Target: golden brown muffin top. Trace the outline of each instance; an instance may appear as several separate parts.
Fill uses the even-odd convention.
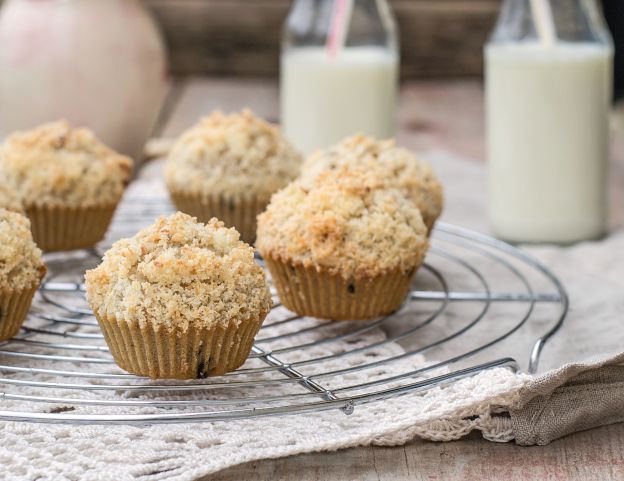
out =
[[[175,328],[186,331],[189,326],[210,327],[219,324],[239,323],[265,316],[271,306],[271,297],[264,272],[254,259],[254,250],[240,240],[237,230],[225,228],[223,222],[213,219],[206,225],[185,214],[177,213],[167,218],[161,217],[151,226],[142,230],[133,237],[116,242],[105,255],[102,264],[86,273],[87,298],[93,309],[104,315],[140,325],[159,325],[168,330]]]
[[[82,128],[74,129],[65,120],[43,125],[33,130],[14,133],[7,138],[0,150],[0,169],[7,182],[17,193],[26,207],[30,205],[90,206],[117,203],[120,199],[132,171],[132,160],[115,152],[100,142],[90,130]]]
[[[258,235],[256,246],[263,255],[282,261],[325,270],[333,274],[340,274],[345,279],[377,276],[398,269],[406,273],[420,264],[428,248],[427,231],[418,209],[401,191],[385,187],[385,180],[372,172],[360,168],[341,168],[321,173],[310,185],[296,181],[274,195],[266,211],[258,217]]]
[[[434,171],[428,163],[418,158],[408,150],[398,147],[394,140],[383,140],[379,141],[362,135],[357,135],[346,139],[329,149],[316,151],[306,160],[302,167],[301,180],[305,183],[310,183],[323,171],[346,167],[350,168],[355,167],[376,171],[378,176],[385,179],[388,186],[404,190],[420,209],[425,223],[430,228],[442,212],[443,204],[443,189]]]
[[[2,208],[13,212],[22,213],[24,212],[22,204],[19,197],[13,188],[0,176],[0,208]]]
[[[302,158],[292,145],[284,138],[278,128],[256,117],[248,109],[241,113],[228,115],[218,111],[203,119],[196,125],[187,131],[176,141],[169,155],[165,171],[166,182],[170,189],[199,195],[220,194],[240,195],[251,194],[267,197],[287,184],[299,174]]]
[[[42,253],[33,240],[30,228],[30,221],[23,215],[0,208],[0,291],[30,288],[34,285],[38,285],[45,274],[46,269],[42,259]]]

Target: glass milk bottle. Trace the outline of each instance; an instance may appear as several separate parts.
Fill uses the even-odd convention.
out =
[[[612,70],[613,48],[598,5],[595,0],[505,0],[498,23],[486,50],[486,74],[487,147],[489,162],[490,218],[494,233],[500,237],[514,242],[537,242],[570,243],[603,236],[607,225],[607,171],[609,152],[608,122],[612,92]]]
[[[359,133],[381,138],[393,137],[399,66],[398,34],[394,17],[386,0],[295,0],[285,26],[281,60],[281,112],[282,126],[286,136],[306,154],[318,148],[330,146],[348,136]]]

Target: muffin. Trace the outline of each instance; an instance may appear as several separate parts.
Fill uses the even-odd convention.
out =
[[[264,272],[254,259],[254,249],[240,241],[237,230],[225,228],[222,222],[212,218],[206,225],[181,212],[166,218],[162,218],[133,237],[116,242],[105,255],[102,264],[86,273],[87,299],[98,321],[112,355],[119,366],[130,373],[160,379],[192,379],[220,375],[236,369],[244,363],[250,352],[254,338],[271,307],[271,297]]]
[[[385,178],[388,186],[402,190],[414,201],[420,210],[424,221],[430,232],[443,209],[443,191],[442,186],[430,165],[424,161],[419,159],[406,149],[397,147],[394,140],[387,140],[379,141],[361,135],[357,135],[346,139],[330,149],[315,151],[303,164],[301,177],[302,181],[308,183],[314,180],[320,172],[345,167],[361,167],[371,170],[377,171],[380,177]]]
[[[104,237],[117,205],[121,198],[132,171],[132,160],[104,146],[88,129],[72,129],[68,123],[62,121],[44,125],[31,131],[14,133],[7,138],[0,150],[0,171],[8,186],[16,192],[32,225],[32,230],[35,241],[43,251],[58,251],[92,247]]]
[[[25,319],[35,294],[46,272],[42,259],[40,250],[33,241],[29,220],[23,215],[0,208],[0,341],[8,340],[17,334]]]
[[[258,237],[256,245],[270,271],[283,305],[297,314],[335,320],[375,318],[395,311],[402,303],[409,290],[412,277],[422,262],[428,247],[427,230],[418,208],[399,190],[386,187],[386,181],[374,172],[361,168],[343,168],[323,172],[309,185],[296,181],[274,195],[267,209],[258,219]]]
[[[10,186],[0,177],[0,209],[5,209],[14,212],[21,213],[23,214],[24,212],[21,201],[14,189]]]
[[[169,155],[165,170],[166,181],[172,200],[178,209],[196,217],[204,223],[213,217],[221,219],[227,226],[236,228],[241,234],[242,240],[252,244],[256,235],[256,216],[266,208],[272,194],[286,185],[299,174],[302,157],[281,134],[278,128],[256,117],[249,110],[238,114],[226,115],[218,111],[205,118],[181,136],[175,143]]]

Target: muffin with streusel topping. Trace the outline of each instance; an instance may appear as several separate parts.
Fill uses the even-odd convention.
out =
[[[408,150],[397,146],[395,140],[378,140],[360,135],[345,139],[340,143],[326,150],[319,150],[313,153],[303,164],[301,178],[303,182],[312,182],[322,171],[343,168],[361,167],[377,171],[379,176],[385,179],[388,186],[403,190],[416,204],[420,210],[427,228],[431,231],[443,208],[443,188],[431,166],[426,162],[418,158]]]
[[[18,332],[27,314],[35,294],[45,274],[46,269],[42,259],[40,250],[33,241],[29,220],[21,214],[0,208],[0,341],[8,340]]]
[[[244,363],[251,350],[254,338],[271,307],[271,296],[264,272],[254,259],[254,250],[240,240],[237,230],[225,228],[222,222],[212,218],[206,225],[183,213],[178,213],[166,218],[162,218],[133,237],[115,242],[98,267],[86,273],[87,298],[99,323],[112,355],[119,366],[131,373],[161,379],[189,379],[220,375],[236,369]]]
[[[24,213],[23,207],[20,199],[15,190],[5,182],[0,179],[0,208],[19,213]]]
[[[34,239],[43,251],[58,251],[92,247],[103,238],[130,177],[132,166],[132,160],[115,152],[104,145],[87,129],[74,129],[68,123],[62,121],[46,124],[28,132],[17,132],[9,136],[0,149],[0,172],[9,186],[16,191],[31,222]]]
[[[402,303],[410,287],[411,279],[422,262],[428,247],[427,230],[418,208],[400,190],[388,188],[384,178],[363,168],[343,168],[322,172],[309,184],[296,181],[274,195],[266,211],[259,216],[257,246],[271,273],[281,301],[289,309],[299,314],[337,320],[375,318],[395,311]]]
[[[226,115],[221,112],[216,112],[202,120],[179,138],[170,151],[165,170],[166,182],[174,203],[179,210],[197,217],[205,223],[213,216],[223,220],[226,225],[237,228],[245,242],[253,243],[256,235],[256,216],[266,208],[272,194],[286,185],[299,174],[302,157],[282,135],[278,128],[256,117],[249,110],[238,114]]]

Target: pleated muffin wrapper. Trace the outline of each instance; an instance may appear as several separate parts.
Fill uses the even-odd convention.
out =
[[[18,333],[25,320],[33,300],[35,294],[40,284],[36,283],[31,286],[22,289],[10,290],[11,289],[0,290],[0,341],[5,341],[10,339]]]
[[[267,313],[263,313],[255,319],[232,320],[225,325],[206,327],[189,326],[186,330],[147,323],[142,326],[138,321],[134,322],[101,313],[94,312],[111,354],[118,366],[130,373],[154,379],[202,379],[207,377],[218,376],[235,370],[244,364],[251,351],[255,337]]]
[[[118,203],[97,206],[79,207],[62,206],[32,205],[25,206],[26,213],[31,222],[31,229],[35,243],[45,252],[53,252],[80,249],[93,247],[104,238],[111,222]]]
[[[265,210],[270,200],[270,196],[264,195],[258,195],[251,193],[244,195],[209,194],[204,195],[170,190],[171,198],[177,209],[196,218],[201,222],[206,223],[215,216],[229,227],[235,227],[241,235],[241,239],[250,245],[255,242],[257,224],[256,217]]]
[[[340,274],[333,274],[298,264],[288,263],[269,257],[264,257],[265,262],[271,274],[281,302],[288,309],[300,315],[332,320],[363,320],[375,318],[390,314],[399,308],[410,291],[411,282],[416,269],[406,273],[398,269],[373,277],[364,277],[356,279],[344,279]]]

